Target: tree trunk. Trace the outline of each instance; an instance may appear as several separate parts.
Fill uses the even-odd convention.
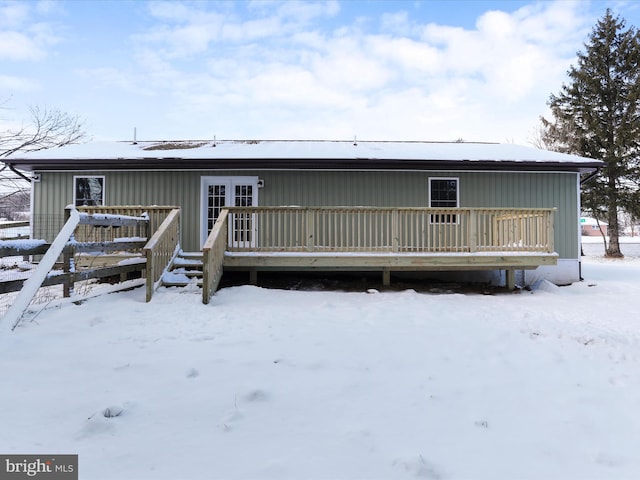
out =
[[[617,191],[615,185],[615,179],[610,175],[609,179],[608,212],[608,220],[609,224],[608,227],[609,243],[606,249],[605,257],[622,258],[624,254],[620,251],[619,240],[619,226],[617,209],[618,211],[618,204]]]

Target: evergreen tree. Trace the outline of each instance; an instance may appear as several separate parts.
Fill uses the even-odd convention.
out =
[[[606,250],[606,256],[620,257],[618,212],[622,210],[631,213],[638,210],[640,171],[640,35],[634,27],[626,29],[624,20],[616,16],[608,9],[604,17],[598,21],[585,45],[585,51],[577,53],[577,66],[571,66],[568,72],[569,82],[563,85],[559,94],[550,96],[549,104],[553,117],[550,121],[542,117],[543,141],[553,149],[605,161],[605,165],[583,188],[582,199],[583,207],[596,217],[607,221],[610,240]]]

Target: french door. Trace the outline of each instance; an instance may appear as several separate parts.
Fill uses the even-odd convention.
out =
[[[222,209],[231,206],[258,206],[258,177],[241,176],[233,177],[202,177],[201,181],[202,215],[201,238],[201,245],[204,244],[216,221]],[[235,214],[229,217],[229,244],[233,246],[255,246],[255,216],[246,214]]]

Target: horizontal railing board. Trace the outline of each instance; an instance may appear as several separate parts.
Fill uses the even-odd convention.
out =
[[[48,275],[46,279],[42,282],[41,287],[45,287],[63,284],[69,282],[78,282],[93,279],[97,279],[119,275],[130,272],[143,271],[146,267],[146,260],[142,259],[136,262],[130,261],[125,265],[121,265],[110,267],[83,270],[76,272],[62,273],[53,273]],[[21,290],[24,283],[27,279],[20,279],[4,282],[0,282],[0,294],[13,292]]]
[[[478,254],[365,254],[312,254],[304,253],[282,254],[268,254],[256,253],[252,254],[230,253],[225,256],[224,263],[224,269],[305,270],[321,269],[326,270],[379,270],[385,268],[395,270],[418,271],[493,269],[513,268],[518,269],[534,269],[541,265],[557,265],[557,254],[511,254],[504,252],[498,255]]]

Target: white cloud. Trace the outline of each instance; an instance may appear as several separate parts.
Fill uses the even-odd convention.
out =
[[[0,91],[19,92],[29,92],[34,91],[39,89],[39,85],[35,82],[28,78],[8,75],[4,75],[0,74]]]
[[[514,135],[513,119],[525,114],[536,120],[550,92],[559,87],[585,23],[578,4],[574,2],[553,2],[525,7],[513,13],[490,11],[478,18],[475,30],[432,24],[417,24],[404,11],[381,18],[383,34],[362,27],[372,20],[323,31],[314,23],[310,28],[305,24],[316,16],[332,14],[323,4],[275,3],[259,2],[253,5],[256,18],[244,19],[234,15],[224,17],[224,26],[220,28],[221,16],[186,10],[182,4],[177,15],[181,25],[161,25],[147,40],[150,46],[159,41],[164,48],[156,52],[164,74],[153,75],[153,82],[169,89],[169,79],[174,85],[175,98],[202,111],[230,111],[232,107],[260,113],[257,117],[269,118],[267,128],[255,122],[243,123],[244,127],[271,132],[280,128],[280,138],[303,128],[311,138],[319,132],[357,130],[384,138],[427,138],[430,134],[438,138],[502,139]],[[196,75],[184,73],[172,66],[176,56],[205,54],[208,68]],[[317,113],[304,119],[304,127],[295,124],[295,116],[309,111]],[[518,132],[521,139],[529,132]],[[232,122],[235,114],[226,116]]]
[[[0,4],[0,59],[9,60],[23,60],[27,61],[43,59],[51,47],[60,41],[59,37],[54,33],[54,29],[51,24],[37,20],[41,14],[46,14],[54,9],[48,7],[49,2],[34,3],[20,2],[10,2]]]
[[[298,23],[305,24],[313,19],[325,17],[332,17],[339,13],[340,9],[339,3],[335,0],[320,2],[283,1],[277,10],[279,16],[286,18],[290,18],[294,20]]]
[[[0,29],[10,28],[9,29],[18,27],[24,24],[25,20],[29,17],[30,5],[25,2],[16,2],[8,2],[0,4]]]
[[[429,23],[404,10],[393,11],[395,3],[387,2],[389,12],[381,16],[368,15],[344,21],[337,2],[152,2],[147,7],[146,29],[130,36],[133,53],[123,69],[107,64],[101,68],[75,68],[85,79],[90,78],[92,87],[118,99],[119,91],[152,100],[155,116],[148,117],[150,135],[186,138],[214,132],[242,137],[297,138],[348,138],[356,133],[360,138],[452,140],[461,137],[468,140],[527,140],[531,126],[544,111],[549,93],[558,90],[576,50],[580,48],[593,22],[581,2],[564,1],[535,3],[511,13],[496,10],[482,14],[471,29]],[[144,104],[136,109],[142,117]]]

